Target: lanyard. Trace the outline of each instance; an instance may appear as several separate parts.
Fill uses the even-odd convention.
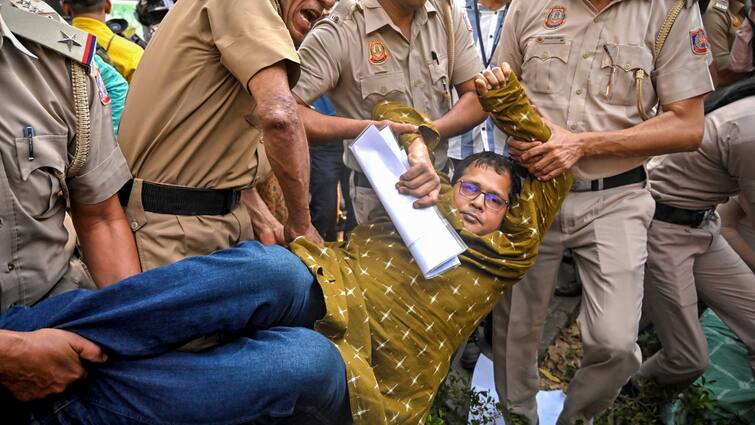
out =
[[[508,5],[505,5],[499,12],[498,20],[496,26],[496,30],[494,35],[492,48],[489,55],[486,52],[481,26],[481,17],[477,0],[473,0],[471,1],[474,11],[474,21],[480,50],[482,59],[486,69],[490,66],[494,54],[501,37],[501,32],[504,20],[507,13]]]

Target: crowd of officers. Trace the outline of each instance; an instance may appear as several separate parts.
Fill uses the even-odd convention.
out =
[[[544,236],[536,267],[501,300],[492,317],[496,389],[511,414],[537,425],[538,345],[564,251],[571,250],[584,291],[578,320],[584,351],[581,365],[570,384],[559,424],[586,423],[610,406],[624,384],[689,385],[708,365],[707,345],[698,321],[698,300],[711,307],[747,346],[750,365],[755,369],[755,166],[755,97],[741,94],[752,88],[754,7],[739,0],[620,0],[340,0],[223,0],[139,1],[150,39],[146,51],[105,24],[111,0],[61,0],[62,11],[73,19],[71,28],[40,0],[0,0],[0,88],[3,100],[0,110],[0,196],[0,310],[33,303],[75,287],[103,287],[136,273],[264,236],[281,245],[300,236],[318,243],[336,238],[337,184],[347,199],[349,219],[364,222],[381,204],[346,146],[370,124],[388,125],[398,134],[414,127],[371,119],[372,107],[384,100],[402,101],[433,119],[444,141],[432,151],[420,142],[409,147],[409,170],[396,185],[400,192],[417,196],[416,208],[432,205],[438,197],[439,173],[452,173],[454,162],[478,150],[505,151],[530,174],[546,181],[571,169],[577,181],[551,229]],[[486,67],[506,63],[519,76],[532,102],[553,127],[551,141],[509,140],[489,120],[477,101],[472,78]],[[663,348],[644,363],[636,341],[642,310],[654,324]],[[287,208],[287,220],[279,222],[255,187],[273,178]],[[704,115],[705,95],[729,87],[734,101]],[[74,230],[63,226],[66,210],[73,220],[79,243],[66,243]],[[312,224],[314,216],[324,216],[317,230]]]

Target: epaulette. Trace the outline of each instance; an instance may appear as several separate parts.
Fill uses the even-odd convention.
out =
[[[96,37],[82,30],[73,27],[64,21],[51,7],[41,0],[0,0],[0,12],[9,30],[15,35],[41,45],[81,64],[88,68],[91,65],[97,44]]]

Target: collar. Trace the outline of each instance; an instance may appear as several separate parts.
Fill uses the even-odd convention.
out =
[[[96,31],[102,34],[103,31],[107,36],[115,35],[109,27],[105,23],[93,18],[87,17],[76,17],[71,21],[71,25],[77,28],[90,32]]]
[[[0,52],[4,45],[4,41],[6,38],[10,41],[12,46],[22,53],[34,59],[38,59],[36,55],[35,55],[24,46],[14,35],[10,30],[5,21],[2,15],[3,7],[4,6],[2,1],[0,1]],[[6,4],[5,7],[13,7]]]
[[[365,34],[371,33],[387,25],[389,25],[395,28],[395,26],[381,5],[378,0],[363,0],[359,3],[364,14],[365,22]],[[415,16],[418,24],[423,25],[427,22],[429,14],[438,12],[432,0],[426,0],[424,8],[419,10]]]

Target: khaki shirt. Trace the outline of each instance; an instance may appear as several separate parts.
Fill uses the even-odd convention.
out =
[[[441,0],[429,0],[416,12],[412,27],[412,38],[406,39],[376,0],[342,0],[327,19],[320,21],[308,35],[299,49],[302,60],[302,75],[293,92],[306,103],[311,103],[322,95],[327,94],[339,116],[354,119],[370,119],[372,110],[380,101],[389,100],[407,104],[426,114],[433,120],[439,119],[450,110],[449,84],[456,85],[472,79],[483,67],[473,42],[472,31],[464,11],[456,5],[453,9],[455,51],[452,78],[448,77],[448,39],[442,16]],[[443,167],[446,162],[447,141],[444,140],[435,150],[435,165]],[[346,165],[353,169],[360,169],[349,150],[345,153]]]
[[[269,0],[197,0],[178,3],[166,17],[145,53],[131,85],[121,123],[119,141],[133,173],[137,177],[152,182],[192,187],[221,189],[247,187],[255,183],[260,159],[257,150],[261,135],[255,112],[256,104],[247,90],[248,81],[262,69],[282,61],[287,61],[291,86],[298,78],[298,57],[288,30]]]
[[[32,42],[22,42],[38,59],[28,56],[15,48],[0,24],[0,61],[3,65],[0,74],[0,118],[0,256],[0,312],[16,304],[31,305],[45,297],[68,270],[71,252],[63,250],[69,235],[63,225],[66,201],[53,170],[65,172],[73,155],[76,124],[69,67],[65,58]],[[131,177],[125,160],[114,139],[109,106],[101,102],[95,78],[91,76],[88,87],[91,121],[91,149],[85,166],[77,176],[67,179],[71,199],[77,203],[94,204],[110,198]],[[23,129],[28,126],[34,127],[36,135],[32,141],[32,153]]]
[[[716,65],[716,69],[720,71],[730,69],[730,60],[729,56],[732,45],[736,36],[736,32],[743,22],[745,18],[743,12],[744,6],[744,2],[740,0],[711,0],[706,11],[703,15],[703,21]]]
[[[749,97],[738,101],[714,111],[706,116],[705,125],[705,135],[701,146],[696,152],[677,153],[656,158],[649,163],[649,177],[651,192],[657,202],[680,208],[695,210],[711,209],[739,193],[739,202],[745,210],[755,211],[755,167],[753,161],[755,157],[755,98]],[[755,215],[749,215],[753,226],[755,226]]]
[[[673,2],[669,0],[615,0],[599,14],[587,0],[531,0],[513,2],[505,22],[500,44],[494,59],[495,65],[506,61],[519,76],[533,103],[547,119],[574,132],[609,131],[629,128],[643,122],[636,107],[637,101],[633,70],[642,69],[651,76],[642,82],[645,109],[649,114],[656,103],[667,104],[691,98],[711,91],[713,87],[706,63],[708,53],[705,44],[693,45],[692,40],[700,41],[704,36],[698,5],[693,0],[689,0],[674,24],[659,58],[654,60],[653,53],[656,36]],[[573,169],[576,179],[595,179],[619,174],[643,163],[647,158],[590,157],[581,159]]]

